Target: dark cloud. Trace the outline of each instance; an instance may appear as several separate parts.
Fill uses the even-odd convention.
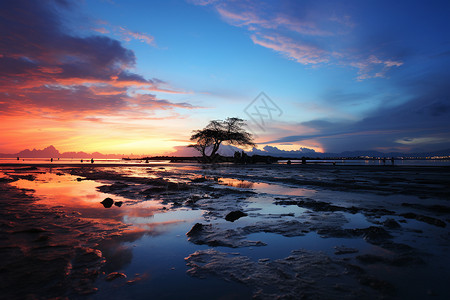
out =
[[[316,153],[315,150],[308,148],[304,147],[300,147],[298,150],[283,150],[276,147],[267,145],[262,150],[255,148],[252,149],[252,151],[248,152],[251,155],[263,155],[282,156],[286,156],[297,157],[305,155],[311,155]]]
[[[313,129],[317,133],[293,135],[270,141],[269,143],[299,142],[305,140],[314,139],[319,141],[327,152],[339,152],[349,150],[400,149],[414,151],[426,151],[450,148],[450,99],[450,73],[443,70],[438,72],[434,71],[425,72],[409,78],[398,80],[397,84],[404,89],[404,94],[408,96],[408,100],[394,106],[390,105],[382,106],[370,113],[364,118],[355,122],[343,121],[313,120],[299,124]]]
[[[327,89],[322,93],[321,98],[324,102],[334,105],[360,105],[367,101],[369,101],[372,95],[368,93],[352,92],[346,92],[340,89],[332,88],[334,89]]]
[[[116,88],[112,94],[108,94],[86,86],[78,85],[68,87],[56,85],[37,87],[28,89],[26,94],[5,94],[3,97],[4,105],[0,107],[0,113],[5,114],[23,114],[29,112],[33,108],[37,108],[43,112],[51,112],[56,113],[61,112],[74,113],[73,118],[78,113],[118,114],[125,111],[131,119],[133,111],[138,114],[142,114],[146,111],[160,110],[164,110],[176,108],[183,108],[188,109],[197,108],[186,102],[176,103],[162,99],[157,99],[155,95],[147,94],[142,94],[131,97],[126,92],[126,88]],[[61,117],[67,118],[66,114]]]
[[[132,50],[124,48],[120,42],[105,36],[94,35],[88,36],[77,36],[70,31],[62,21],[62,16],[69,14],[77,7],[71,1],[34,1],[16,0],[18,1],[2,1],[0,5],[0,73],[0,93],[2,93],[1,113],[14,113],[31,108],[50,108],[55,111],[94,111],[113,112],[126,108],[128,104],[138,102],[137,109],[167,109],[175,107],[192,108],[188,103],[172,103],[166,100],[158,100],[152,95],[138,95],[139,100],[127,94],[127,90],[131,85],[151,90],[158,90],[158,85],[165,83],[157,79],[147,79],[128,70],[135,65],[135,56]]]
[[[57,9],[62,7],[60,2],[48,1],[3,1],[0,13],[0,52],[1,56],[0,61],[0,80],[5,84],[14,84],[40,80],[46,81],[73,78],[105,81],[117,76],[142,82],[147,81],[138,75],[128,73],[122,68],[132,66],[135,62],[135,57],[133,52],[125,48],[116,40],[103,36],[96,36],[80,37],[69,35],[61,22]]]

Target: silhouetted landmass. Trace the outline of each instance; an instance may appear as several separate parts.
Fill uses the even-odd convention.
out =
[[[312,151],[305,153],[285,153],[281,152],[275,154],[271,153],[263,154],[265,151],[258,151],[256,155],[254,150],[248,152],[244,152],[245,158],[241,158],[234,157],[229,152],[224,155],[217,155],[215,162],[246,162],[250,163],[259,162],[275,162],[279,160],[300,160],[304,158],[309,160],[320,159],[376,159],[385,157],[390,159],[390,157],[408,159],[439,158],[450,159],[450,149],[436,151],[430,152],[409,153],[393,152],[385,153],[377,151],[349,151],[338,153],[324,153]],[[189,161],[201,161],[201,156],[172,156],[168,155],[162,156],[136,157],[131,158],[121,154],[103,154],[98,152],[88,153],[82,151],[78,152],[59,152],[54,146],[50,146],[40,150],[33,149],[33,150],[26,149],[14,154],[4,154],[0,153],[0,157],[5,158],[14,158],[18,157],[23,158],[92,158],[103,159],[156,160],[170,160],[174,162]],[[237,152],[242,153],[239,148],[231,146],[226,146]]]
[[[88,153],[80,151],[81,152],[65,152],[61,153],[52,145],[41,150],[34,149],[32,150],[26,149],[14,154],[1,154],[0,152],[0,157],[5,158],[13,158],[17,157],[22,158],[87,158],[108,159],[106,158],[113,159],[119,159],[125,156],[124,155],[116,154],[103,154],[98,152]]]

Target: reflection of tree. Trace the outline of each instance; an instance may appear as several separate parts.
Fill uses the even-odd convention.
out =
[[[132,261],[133,257],[133,248],[130,246],[126,246],[125,243],[129,244],[139,240],[146,236],[158,236],[164,234],[166,231],[164,227],[172,223],[153,223],[151,224],[146,224],[147,229],[141,229],[143,228],[123,232],[120,236],[115,236],[101,241],[97,248],[102,252],[102,256],[107,260],[102,269],[107,273],[124,270]]]
[[[125,233],[121,236],[117,236],[104,240],[100,242],[98,247],[102,252],[103,256],[106,260],[106,263],[103,268],[105,272],[109,273],[115,271],[123,270],[125,267],[131,263],[133,256],[132,248],[123,244],[127,242],[130,243],[140,239],[146,234],[146,231],[140,231],[138,232],[133,232]]]

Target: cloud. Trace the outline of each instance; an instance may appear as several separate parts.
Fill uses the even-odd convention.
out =
[[[269,48],[282,54],[288,58],[293,60],[304,65],[313,64],[325,63],[329,61],[325,51],[317,47],[295,42],[293,39],[286,37],[278,35],[269,36],[269,35],[261,36],[263,35],[252,35],[251,38],[254,43],[260,45],[264,47]]]
[[[106,36],[97,35],[79,36],[69,33],[58,12],[67,8],[76,9],[69,1],[30,1],[18,0],[4,2],[0,11],[0,75],[0,91],[3,100],[0,106],[0,113],[11,115],[25,113],[59,112],[119,114],[123,111],[136,111],[136,115],[155,110],[165,110],[178,108],[191,109],[195,107],[187,103],[175,103],[162,99],[157,99],[154,95],[138,93],[135,91],[179,92],[170,88],[164,81],[157,79],[148,79],[131,71],[136,61],[133,51],[125,48],[119,41]],[[121,28],[122,35],[137,39],[152,45],[153,41],[151,36]]]
[[[311,149],[306,147],[301,147],[297,150],[283,150],[273,146],[266,145],[262,150],[255,148],[252,149],[252,151],[248,152],[251,155],[261,155],[282,156],[293,156],[297,157],[307,155],[312,155],[316,153],[315,149]]]
[[[418,78],[416,82],[409,82],[410,86],[409,94],[415,95],[411,100],[394,106],[382,107],[368,114],[365,118],[355,121],[336,121],[320,119],[312,120],[300,123],[298,132],[305,132],[304,134],[289,135],[266,142],[268,144],[300,142],[306,140],[317,139],[327,152],[339,152],[351,149],[356,150],[389,149],[402,149],[402,151],[426,151],[450,148],[450,125],[448,121],[450,117],[450,89],[447,84],[450,77],[448,72],[438,75],[431,73]],[[432,85],[420,83],[424,82],[430,82],[431,78],[440,80],[435,80]],[[313,130],[313,132],[306,132],[305,127]]]
[[[258,45],[272,50],[281,54],[285,57],[300,64],[309,66],[332,65],[355,68],[358,74],[356,79],[360,81],[371,78],[386,78],[389,70],[403,66],[404,62],[377,52],[375,47],[369,51],[352,47],[344,42],[349,36],[352,40],[357,36],[353,31],[357,25],[349,14],[342,12],[336,12],[336,6],[331,3],[323,3],[319,4],[312,2],[281,1],[276,3],[247,0],[245,1],[220,1],[216,2],[202,1],[193,3],[204,6],[209,5],[214,8],[221,17],[229,24],[247,29],[253,42]]]
[[[123,27],[119,27],[119,29],[121,33],[126,41],[130,41],[131,39],[135,39],[145,43],[152,46],[154,45],[154,37],[150,35],[143,33],[129,30]]]
[[[360,60],[361,61],[350,62],[350,65],[358,69],[358,76],[357,78],[359,81],[370,78],[382,78],[386,77],[386,73],[393,67],[399,67],[403,65],[403,62],[389,59],[381,59],[375,56],[376,55],[372,55],[366,59]]]
[[[156,44],[153,36],[149,34],[141,32],[130,30],[123,26],[116,26],[109,23],[105,21],[96,21],[100,27],[96,25],[96,26],[92,27],[92,30],[105,35],[110,34],[116,36],[122,40],[128,42],[132,40],[137,40],[141,42],[145,43],[151,46],[155,46]]]

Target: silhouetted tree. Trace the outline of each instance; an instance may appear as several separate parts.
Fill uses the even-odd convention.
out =
[[[203,130],[195,130],[190,139],[191,141],[195,141],[196,143],[188,146],[195,148],[201,153],[205,161],[211,161],[215,158],[220,146],[222,143],[230,145],[243,146],[254,146],[253,138],[251,134],[246,131],[243,127],[245,126],[245,120],[234,117],[232,118],[228,118],[224,120],[212,120]],[[211,153],[209,155],[205,152],[211,148]]]

